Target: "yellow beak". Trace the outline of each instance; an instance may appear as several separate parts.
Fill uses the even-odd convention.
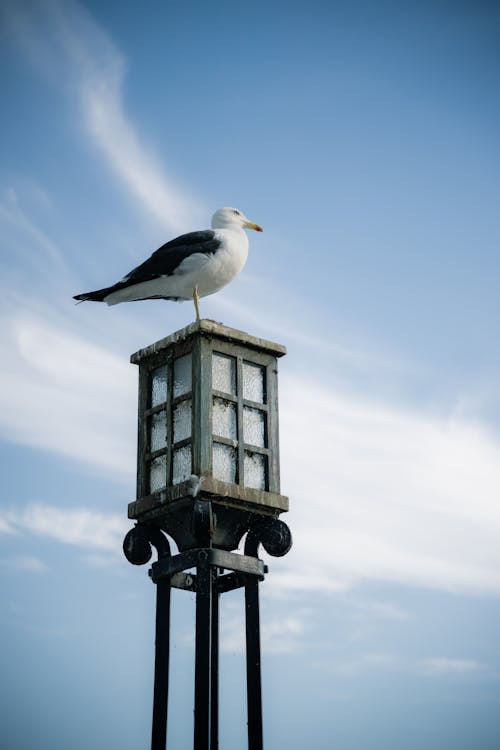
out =
[[[243,225],[247,228],[252,229],[256,231],[261,232],[263,231],[263,228],[259,225],[249,221],[248,221]]]

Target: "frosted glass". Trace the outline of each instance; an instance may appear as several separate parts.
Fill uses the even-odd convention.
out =
[[[213,400],[212,423],[213,427],[213,434],[217,436],[237,440],[237,429],[236,406],[234,403],[215,397]]]
[[[191,353],[175,360],[174,363],[174,397],[182,395],[191,391],[192,383],[192,376]]]
[[[153,460],[150,465],[150,472],[149,476],[150,484],[150,491],[151,493],[166,487],[167,461],[166,455],[161,455]]]
[[[212,359],[212,385],[213,389],[226,393],[236,395],[235,358],[224,356],[214,353]]]
[[[174,442],[178,442],[187,438],[191,437],[191,423],[192,403],[190,398],[177,404],[174,409],[173,416],[173,436]]]
[[[236,450],[230,446],[215,442],[213,444],[213,478],[226,482],[235,483],[236,481],[236,469],[237,459]]]
[[[244,460],[244,483],[245,487],[258,489],[259,490],[265,490],[265,456],[256,453],[252,454],[245,451]]]
[[[259,410],[248,407],[245,406],[243,410],[243,442],[260,447],[265,447],[264,413]]]
[[[165,402],[167,399],[168,374],[166,365],[152,370],[151,389],[151,408]]]
[[[173,451],[173,475],[172,484],[177,484],[190,478],[192,473],[191,454],[191,446],[188,445]]]
[[[263,368],[258,366],[247,363],[243,363],[243,398],[259,403],[264,403],[264,373]]]
[[[166,410],[161,411],[152,415],[151,420],[150,451],[153,452],[166,447],[167,443],[167,431]]]

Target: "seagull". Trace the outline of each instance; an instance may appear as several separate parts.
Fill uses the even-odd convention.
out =
[[[150,299],[162,299],[180,301],[192,299],[195,305],[196,321],[200,320],[199,298],[215,293],[232,280],[244,267],[248,254],[248,239],[245,228],[263,232],[262,227],[250,221],[239,209],[224,206],[213,214],[210,229],[184,234],[166,243],[153,253],[150,258],[132,270],[120,281],[109,287],[77,295],[73,299],[80,301],[99,301],[111,306],[122,302]]]

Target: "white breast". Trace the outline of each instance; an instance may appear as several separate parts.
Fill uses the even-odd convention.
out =
[[[174,277],[182,279],[182,286],[193,289],[196,285],[200,297],[209,295],[219,290],[233,279],[244,268],[248,255],[248,239],[246,233],[238,227],[214,230],[216,238],[221,240],[221,245],[215,253],[207,256],[193,255],[186,259],[180,266]]]

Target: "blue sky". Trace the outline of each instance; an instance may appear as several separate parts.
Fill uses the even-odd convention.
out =
[[[213,210],[234,204],[266,230],[251,237],[248,266],[227,289],[202,301],[202,315],[288,345],[280,372],[282,492],[290,496],[294,548],[286,558],[269,561],[271,572],[262,589],[266,746],[347,750],[498,749],[500,571],[499,222],[500,9],[493,2],[184,3],[4,1],[0,10],[0,71],[2,91],[0,193],[1,295],[0,439],[3,483],[0,520],[0,572],[4,604],[0,615],[2,736],[8,750],[148,747],[152,696],[154,591],[143,568],[135,569],[121,556],[121,541],[129,527],[125,510],[135,491],[136,368],[128,364],[128,354],[193,321],[193,305],[152,302],[126,306],[73,305],[71,295],[112,283],[173,235],[208,225]],[[222,749],[245,747],[241,596],[232,592],[223,605]],[[193,600],[186,594],[175,597],[171,747],[191,746]]]

